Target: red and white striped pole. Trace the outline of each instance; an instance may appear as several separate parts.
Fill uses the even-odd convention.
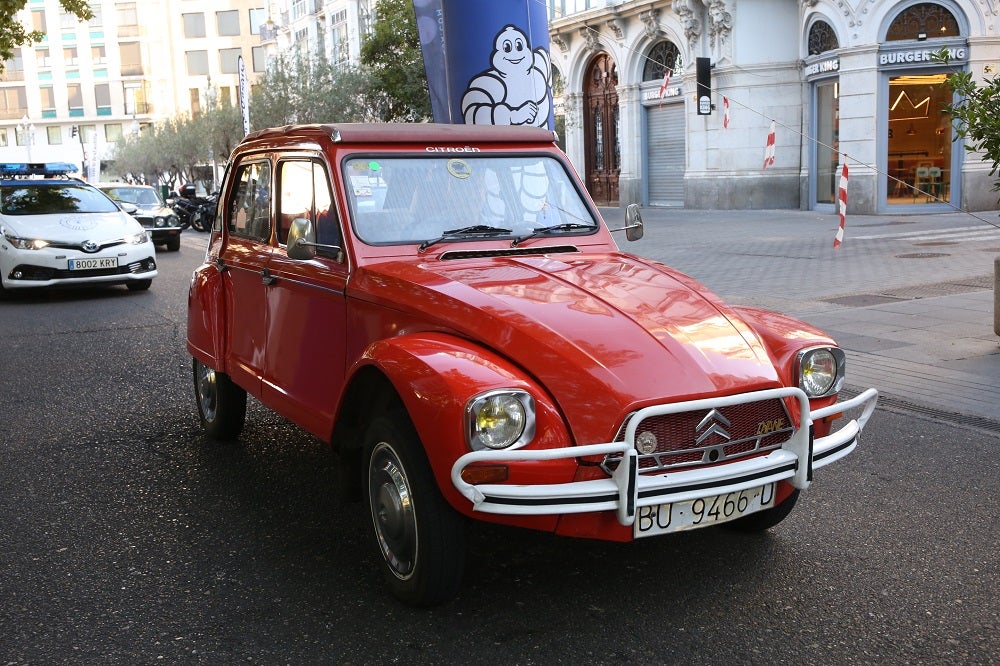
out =
[[[834,249],[838,249],[843,242],[845,227],[847,200],[848,176],[847,156],[844,153],[843,158],[844,158],[839,185],[838,198],[839,228],[836,234],[833,245]]]

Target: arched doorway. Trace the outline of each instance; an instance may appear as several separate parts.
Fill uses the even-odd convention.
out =
[[[618,78],[616,65],[610,54],[602,53],[594,58],[588,68],[585,79],[584,102],[584,134],[586,146],[586,184],[592,197],[598,205],[618,205],[618,181],[620,169],[620,148],[618,135],[619,123],[619,111],[617,90]]]

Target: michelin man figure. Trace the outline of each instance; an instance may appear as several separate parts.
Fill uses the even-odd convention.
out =
[[[466,124],[525,125],[543,127],[547,125],[551,108],[550,94],[551,82],[551,66],[547,50],[539,48],[531,52],[526,34],[513,25],[506,25],[495,37],[491,60],[491,67],[472,78],[463,97],[461,107]]]

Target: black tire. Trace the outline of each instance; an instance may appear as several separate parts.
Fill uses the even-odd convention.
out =
[[[724,528],[736,531],[749,533],[765,531],[779,524],[792,512],[797,502],[800,491],[796,489],[782,502],[777,506],[722,524]]]
[[[167,251],[179,251],[181,243],[180,242],[180,235],[168,238],[165,243],[165,247]]]
[[[245,423],[247,392],[238,386],[225,374],[216,371],[193,358],[193,376],[196,401],[202,426],[211,439],[219,441],[231,441],[239,438]]]
[[[133,291],[143,291],[147,290],[151,287],[152,281],[150,278],[145,280],[140,280],[130,281],[126,283],[128,290]]]
[[[190,221],[191,227],[197,231],[202,232],[206,231],[204,220],[201,210],[195,210],[191,212]]]
[[[451,600],[460,589],[465,561],[464,518],[449,505],[439,491],[417,434],[405,413],[395,412],[388,416],[377,417],[370,425],[365,436],[367,492],[376,546],[380,554],[385,578],[392,592],[400,601],[413,606],[435,606]]]

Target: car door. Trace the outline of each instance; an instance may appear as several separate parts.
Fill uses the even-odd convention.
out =
[[[266,328],[266,312],[265,290],[269,280],[268,261],[272,251],[270,242],[272,229],[271,181],[272,169],[267,157],[259,156],[244,159],[236,168],[225,209],[226,241],[219,254],[224,280],[224,309],[226,313],[226,340],[230,341],[226,353],[226,371],[234,381],[255,396],[260,397],[260,380],[265,358]]]
[[[267,329],[267,349],[262,388],[262,401],[324,440],[330,438],[335,409],[345,377],[346,315],[345,293],[348,271],[342,247],[342,231],[328,171],[324,162],[318,155],[285,155],[276,160],[276,247],[268,261],[269,272],[274,281],[266,287]],[[291,223],[295,218],[307,218],[317,231],[317,242],[329,246],[318,248],[316,258],[309,260],[295,260],[288,257],[285,244]]]

